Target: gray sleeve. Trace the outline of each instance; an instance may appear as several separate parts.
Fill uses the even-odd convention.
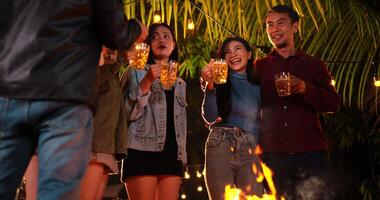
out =
[[[128,79],[127,78],[128,81],[126,91],[125,105],[126,111],[127,120],[132,121],[136,120],[141,117],[144,113],[145,112],[145,108],[148,104],[149,97],[151,93],[150,91],[145,95],[143,95],[141,90],[140,85],[141,80],[139,80],[138,71],[134,69],[129,69],[127,73]]]

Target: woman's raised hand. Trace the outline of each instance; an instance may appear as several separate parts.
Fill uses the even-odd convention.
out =
[[[151,64],[149,69],[146,75],[146,77],[148,80],[152,82],[160,76],[161,70],[161,64],[157,63],[155,64]]]
[[[202,80],[206,82],[207,84],[207,89],[213,89],[213,79],[212,66],[215,61],[213,60],[215,59],[211,59],[209,63],[203,68],[201,72],[201,76]]]

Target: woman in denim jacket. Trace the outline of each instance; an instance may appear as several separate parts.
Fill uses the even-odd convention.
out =
[[[123,180],[125,180],[129,198],[133,200],[177,200],[180,188],[181,179],[183,172],[183,165],[186,164],[186,134],[187,130],[186,101],[186,84],[182,79],[178,77],[173,87],[169,88],[164,88],[159,79],[161,68],[161,63],[166,63],[170,60],[178,61],[178,55],[177,44],[172,31],[168,25],[164,24],[154,24],[150,26],[147,42],[150,46],[150,53],[148,59],[148,64],[145,70],[140,70],[130,69],[127,73],[127,95],[126,99],[127,117],[129,127],[128,132],[128,149],[127,158],[123,164]]]
[[[252,53],[248,43],[244,40],[238,37],[228,38],[222,43],[218,53],[220,57],[225,59],[228,65],[229,69],[227,81],[225,84],[217,84],[213,83],[212,68],[213,60],[203,69],[201,74],[203,81],[204,99],[202,107],[202,117],[209,126],[211,130],[206,143],[205,158],[205,167],[206,173],[205,180],[210,200],[224,200],[225,185],[234,186],[242,190],[246,195],[256,195],[261,196],[263,192],[263,185],[256,181],[257,176],[252,170],[254,165],[260,170],[259,158],[254,152],[256,144],[258,131],[258,113],[260,105],[260,91],[259,86],[252,83]]]

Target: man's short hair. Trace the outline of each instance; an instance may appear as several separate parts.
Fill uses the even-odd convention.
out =
[[[272,7],[268,12],[266,16],[267,17],[270,13],[274,12],[281,13],[287,13],[291,20],[291,23],[298,22],[299,20],[299,16],[297,12],[295,10],[288,6],[282,5],[279,5]]]

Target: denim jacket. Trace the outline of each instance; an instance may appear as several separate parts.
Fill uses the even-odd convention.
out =
[[[146,95],[142,95],[140,87],[141,80],[142,80],[147,72],[146,70],[142,70],[128,69],[127,79],[128,79],[125,104],[127,113],[127,119],[129,127],[128,132],[128,148],[136,149],[142,151],[149,151],[158,152],[163,151],[165,142],[166,132],[167,114],[165,93],[162,85],[159,80],[155,80],[152,85],[150,90]],[[177,78],[174,88],[174,123],[177,145],[178,143],[178,155],[177,159],[182,161],[183,165],[187,163],[186,143],[187,127],[187,117],[186,108],[187,104],[186,99],[186,82],[180,78]]]

